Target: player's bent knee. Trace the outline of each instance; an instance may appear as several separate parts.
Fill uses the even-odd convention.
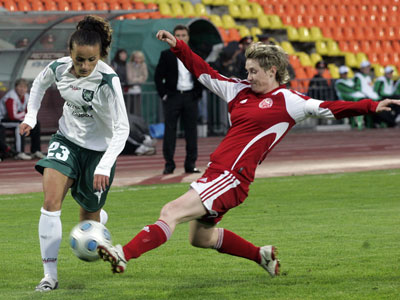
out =
[[[170,202],[163,206],[163,207],[161,210],[160,215],[160,219],[166,221],[166,222],[170,221],[175,220],[175,205],[171,202]]]

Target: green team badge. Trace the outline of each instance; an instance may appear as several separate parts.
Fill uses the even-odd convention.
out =
[[[86,100],[84,101],[89,102],[93,100],[94,93],[95,92],[90,90],[84,89],[83,88],[82,94],[83,100]]]

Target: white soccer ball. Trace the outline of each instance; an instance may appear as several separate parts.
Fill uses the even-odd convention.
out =
[[[97,252],[97,248],[99,244],[111,243],[111,235],[107,228],[102,224],[98,222],[91,220],[87,220],[81,222],[73,228],[70,234],[70,245],[73,252],[79,259],[90,262],[99,259]]]

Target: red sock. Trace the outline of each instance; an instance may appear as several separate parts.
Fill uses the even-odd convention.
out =
[[[230,231],[219,227],[219,235],[217,243],[215,247],[220,253],[224,253],[245,258],[252,260],[259,264],[261,261],[261,257],[259,252],[260,248],[255,246],[241,237]]]
[[[132,258],[137,258],[144,253],[158,247],[167,241],[170,237],[172,233],[168,224],[161,220],[158,220],[155,224],[146,226],[127,244],[123,248],[124,254],[126,259],[129,260]]]

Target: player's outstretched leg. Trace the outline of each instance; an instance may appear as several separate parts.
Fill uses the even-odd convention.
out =
[[[273,277],[279,274],[279,268],[280,264],[277,258],[277,249],[273,246],[268,246],[258,247],[234,233],[226,229],[220,228],[215,228],[214,225],[207,225],[196,220],[191,222],[190,231],[190,241],[193,246],[204,248],[215,248],[218,252],[245,258],[255,262],[261,266]]]
[[[222,228],[218,228],[218,240],[214,248],[221,253],[224,253],[249,259],[254,261],[264,268],[272,277],[279,275],[279,271],[280,263],[277,257],[277,251],[275,246],[269,246],[257,247],[248,241],[228,230]]]
[[[146,252],[158,247],[166,242],[172,234],[169,225],[160,219],[154,224],[146,226],[128,243],[124,246],[119,245],[113,246],[109,244],[102,244],[98,246],[98,254],[103,260],[111,263],[112,273],[123,273],[126,268],[127,262],[128,261],[133,258],[137,258]]]

